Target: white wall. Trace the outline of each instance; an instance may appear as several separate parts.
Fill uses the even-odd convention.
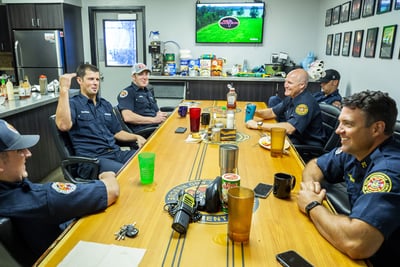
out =
[[[389,92],[390,96],[394,98],[400,104],[400,92],[399,88],[400,74],[400,62],[399,58],[400,38],[399,22],[400,10],[392,10],[391,12],[372,16],[359,19],[326,27],[324,26],[325,16],[325,11],[330,8],[343,4],[345,0],[322,0],[320,4],[319,13],[317,20],[319,26],[317,30],[320,34],[318,36],[318,53],[325,62],[327,67],[337,69],[342,75],[340,90],[343,95],[348,95],[358,91],[369,89],[370,90],[379,90]],[[350,55],[349,57],[341,56],[325,56],[325,45],[327,34],[343,33],[347,31],[352,31],[354,37],[354,30],[364,30],[364,34],[361,57],[357,58]],[[393,59],[379,59],[379,52],[383,26],[391,25],[398,24],[398,26],[393,55]],[[375,58],[364,58],[364,52],[367,28],[379,27]],[[352,39],[351,46],[354,44]]]
[[[260,45],[207,45],[195,43],[195,0],[153,0],[149,1],[141,0],[121,0],[117,1],[99,0],[82,0],[84,31],[84,36],[89,36],[88,19],[88,7],[97,6],[145,6],[146,18],[146,26],[147,38],[150,31],[159,30],[162,41],[176,41],[182,49],[190,49],[194,58],[203,54],[212,53],[219,57],[226,58],[229,68],[234,64],[242,64],[246,58],[250,68],[270,62],[271,53],[278,52],[287,52],[295,62],[299,62],[306,57],[308,51],[315,51],[318,43],[309,40],[317,40],[318,33],[315,21],[308,19],[319,12],[319,0],[272,0],[266,1],[266,20],[264,30],[264,43]],[[85,43],[85,60],[90,61],[90,54],[89,39]],[[167,44],[167,52],[178,53],[178,49],[172,44]],[[237,0],[210,0],[207,2],[241,2]],[[147,59],[149,64],[150,58],[148,54]]]

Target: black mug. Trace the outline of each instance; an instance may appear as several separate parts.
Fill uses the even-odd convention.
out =
[[[291,190],[295,187],[296,181],[296,180],[295,176],[289,174],[283,173],[277,173],[274,175],[274,179],[273,194],[278,198],[289,198]]]

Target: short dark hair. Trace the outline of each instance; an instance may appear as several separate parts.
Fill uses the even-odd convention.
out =
[[[393,134],[398,112],[395,101],[386,93],[379,91],[374,91],[366,90],[354,94],[343,99],[343,106],[352,109],[360,108],[366,115],[366,121],[367,127],[373,124],[374,122],[381,121],[385,122],[385,129],[384,133],[387,135],[391,135]]]
[[[85,76],[86,72],[86,70],[89,70],[95,72],[99,72],[99,69],[95,66],[91,64],[85,63],[83,64],[81,64],[78,66],[76,71],[77,77],[83,78]]]

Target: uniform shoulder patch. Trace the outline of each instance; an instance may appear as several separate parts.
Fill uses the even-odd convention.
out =
[[[53,182],[51,186],[56,192],[64,194],[69,194],[76,190],[76,185],[72,183],[67,183],[57,182]]]
[[[128,91],[126,90],[122,90],[119,95],[121,98],[126,98],[124,97],[128,96]]]
[[[296,114],[300,115],[302,116],[307,114],[309,110],[307,105],[305,104],[300,104],[296,106],[295,110]]]
[[[389,176],[384,173],[380,172],[376,172],[371,174],[365,179],[362,189],[363,193],[386,192],[390,192],[392,188],[392,182]]]

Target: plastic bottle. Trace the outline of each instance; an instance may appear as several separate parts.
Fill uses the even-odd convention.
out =
[[[8,101],[9,100],[14,100],[15,98],[14,94],[14,90],[12,82],[11,82],[9,78],[6,84],[7,92]]]
[[[43,74],[39,76],[40,93],[43,95],[47,94],[48,93],[47,89],[48,83],[46,75],[43,75]]]
[[[234,87],[233,87],[229,84],[228,83],[229,92],[227,94],[227,108],[230,109],[236,109],[237,94]]]
[[[7,95],[6,88],[6,82],[3,78],[1,81],[0,94],[1,96],[5,96]]]

